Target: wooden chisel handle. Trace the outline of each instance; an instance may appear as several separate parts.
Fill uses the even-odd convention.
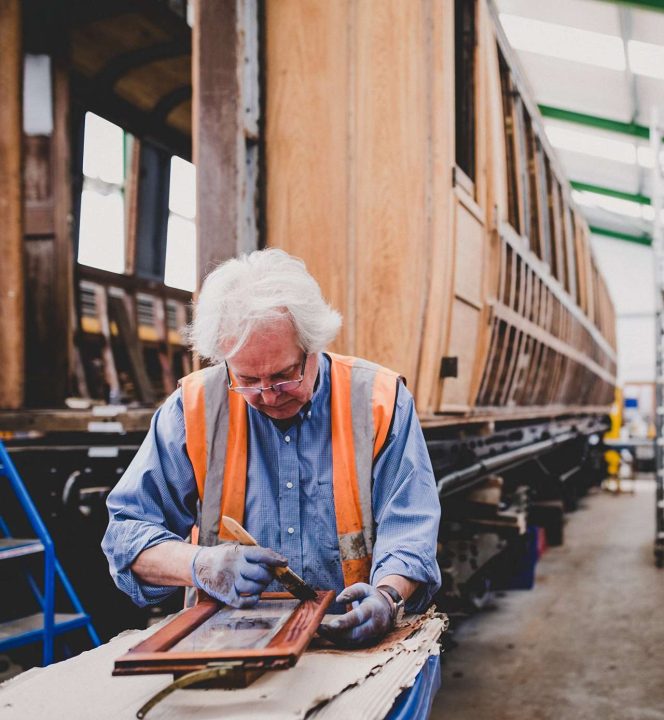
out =
[[[315,590],[305,583],[303,579],[288,567],[275,567],[274,571],[277,578],[284,586],[287,590],[300,599],[313,599],[317,596]],[[222,515],[222,523],[227,529],[241,544],[251,546],[257,546],[258,544],[251,534],[246,531],[237,521],[229,516]]]
[[[222,515],[222,520],[223,524],[229,531],[241,544],[251,546],[258,546],[258,542],[254,539],[252,535],[245,530],[236,520],[229,516]]]

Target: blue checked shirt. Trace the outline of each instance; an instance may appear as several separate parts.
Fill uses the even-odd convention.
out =
[[[337,538],[332,479],[329,358],[319,354],[319,381],[310,402],[302,409],[290,428],[282,431],[266,416],[248,405],[248,458],[245,527],[261,544],[287,556],[291,568],[313,586],[340,592],[344,586]],[[141,607],[167,598],[176,588],[149,585],[141,581],[130,568],[141,551],[168,540],[180,541],[188,536],[196,518],[197,490],[193,469],[186,450],[182,397],[178,388],[156,412],[144,442],[107,501],[110,521],[102,543],[115,583]],[[440,508],[431,465],[410,392],[400,383],[397,397],[395,415],[387,445],[374,464],[372,500],[374,517],[377,527],[371,574],[372,585],[387,575],[396,574],[423,583],[407,606],[414,612],[425,608],[440,585],[440,574],[435,557]],[[268,590],[282,589],[275,582]]]

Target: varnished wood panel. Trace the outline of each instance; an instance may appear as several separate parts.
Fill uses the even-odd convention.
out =
[[[478,0],[476,84],[477,137],[475,182],[454,173],[453,3],[346,0],[332,3],[285,0],[267,5],[267,97],[268,243],[303,257],[331,301],[344,315],[346,327],[335,348],[369,357],[404,372],[415,387],[418,412],[431,423],[435,412],[471,412],[475,403],[522,405],[574,400],[575,386],[569,377],[609,384],[615,359],[596,309],[590,316],[603,332],[592,326],[561,288],[568,286],[575,300],[582,281],[585,307],[600,305],[600,291],[586,250],[577,258],[575,227],[583,222],[567,210],[547,144],[531,101],[518,95],[521,88],[505,65],[501,84],[494,28],[486,2]],[[459,358],[459,378],[438,378],[441,357]],[[499,298],[510,313],[496,317],[494,301]],[[503,238],[503,225],[509,218],[517,228]],[[513,172],[506,165],[506,150],[511,152]]]
[[[427,70],[430,60],[426,31],[428,1],[382,0],[378,2],[355,3],[354,54],[355,73],[352,163],[354,194],[349,197],[354,220],[355,324],[357,353],[404,373],[413,388],[417,383],[416,371],[427,288],[427,271],[430,243],[428,182],[430,115],[427,92]]]
[[[432,59],[427,71],[432,116],[431,141],[428,170],[430,174],[431,222],[431,247],[428,265],[429,287],[425,312],[416,390],[416,404],[421,414],[434,414],[440,404],[441,381],[439,375],[441,358],[445,353],[451,324],[454,275],[454,263],[453,244],[448,241],[453,232],[453,223],[451,182],[455,148],[454,125],[454,34],[453,2],[435,2],[430,5]]]
[[[267,243],[304,259],[310,271],[318,281],[327,300],[342,313],[345,321],[335,349],[351,353],[355,351],[354,334],[354,278],[351,261],[355,238],[350,197],[356,192],[351,183],[349,138],[353,129],[350,113],[350,4],[346,0],[307,2],[299,0],[266,3],[266,69],[267,91],[266,142],[267,170]]]
[[[24,295],[22,234],[21,151],[22,113],[21,108],[21,82],[23,66],[21,50],[21,0],[0,0],[0,134],[0,256],[2,260],[2,281],[0,285],[0,389],[0,408],[15,409],[22,406],[24,394]]]

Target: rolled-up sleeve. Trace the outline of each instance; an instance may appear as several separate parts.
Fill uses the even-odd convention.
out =
[[[406,605],[410,612],[424,611],[441,584],[440,572],[436,559],[437,536],[440,518],[440,506],[433,473],[423,434],[416,414],[412,394],[400,383],[398,393],[393,424],[387,444],[374,466],[373,497],[373,512],[377,527],[371,576],[371,583],[375,584],[388,575],[401,575],[422,584]]]
[[[148,433],[134,458],[121,479],[108,497],[109,525],[102,541],[102,548],[107,557],[111,574],[117,586],[138,605],[143,606],[161,601],[176,591],[175,587],[150,585],[142,582],[131,570],[131,565],[142,551],[168,540],[181,541],[188,536],[195,520],[197,491],[193,469],[186,451],[181,393],[177,389],[154,415]]]

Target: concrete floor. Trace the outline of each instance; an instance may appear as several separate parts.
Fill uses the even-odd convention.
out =
[[[650,479],[638,481],[635,495],[616,496],[598,491],[583,500],[580,509],[568,517],[564,547],[548,549],[538,564],[535,590],[511,591],[496,599],[494,607],[465,621],[453,636],[459,646],[443,655],[443,683],[433,705],[432,720],[664,720],[664,570],[655,569],[653,551],[654,529],[654,482]]]

